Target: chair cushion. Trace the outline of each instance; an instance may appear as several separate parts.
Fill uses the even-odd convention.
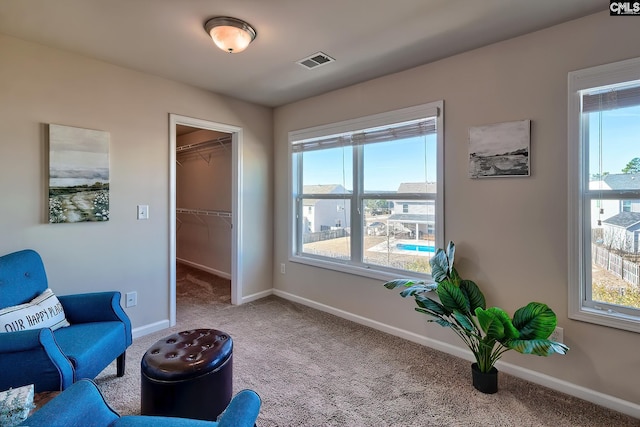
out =
[[[83,378],[93,379],[107,366],[115,359],[126,350],[125,329],[124,324],[119,321],[107,321],[79,324],[73,324],[69,327],[56,330],[54,333],[56,341],[63,353],[67,356],[74,366],[76,380]]]
[[[0,332],[14,332],[22,330],[48,328],[55,330],[62,327],[69,326],[63,308],[58,299],[51,290],[47,288],[44,292],[29,302],[22,304],[5,308],[0,311]]]

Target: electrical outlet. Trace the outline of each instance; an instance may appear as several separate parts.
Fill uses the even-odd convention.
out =
[[[556,327],[554,331],[551,335],[550,334],[549,340],[561,343],[564,343],[563,328],[561,327]]]
[[[130,292],[126,293],[125,307],[132,307],[137,305],[137,292],[133,291],[135,292]]]
[[[286,272],[286,270],[285,263],[281,263],[280,268],[280,270],[281,274],[285,274]]]

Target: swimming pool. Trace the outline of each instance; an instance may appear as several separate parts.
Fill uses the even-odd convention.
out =
[[[396,243],[396,248],[402,250],[416,251],[423,252],[435,252],[435,247],[433,246],[422,245],[416,244],[412,244],[398,243],[397,245]]]

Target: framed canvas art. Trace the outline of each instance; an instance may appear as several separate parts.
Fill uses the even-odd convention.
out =
[[[471,127],[469,131],[469,178],[530,176],[530,134],[531,120],[522,120],[481,126]]]
[[[49,223],[101,222],[109,220],[109,146],[110,136],[108,132],[78,128],[53,124],[49,124]]]

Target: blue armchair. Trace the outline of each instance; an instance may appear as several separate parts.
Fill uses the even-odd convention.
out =
[[[119,292],[100,292],[62,296],[57,297],[70,326],[57,329],[46,328],[21,330],[21,324],[0,325],[0,371],[0,390],[34,383],[36,392],[63,390],[78,380],[84,378],[92,379],[117,358],[117,376],[123,376],[125,368],[125,351],[132,344],[131,323],[121,306]],[[28,303],[43,293],[49,287],[42,259],[37,252],[27,249],[0,257],[0,310]]]
[[[216,422],[172,417],[146,416],[139,415],[133,416],[120,416],[108,405],[99,389],[92,380],[80,380],[47,403],[19,425],[33,427],[204,427],[253,427],[259,414],[261,402],[259,396],[251,390],[244,390],[235,395],[227,407]]]

